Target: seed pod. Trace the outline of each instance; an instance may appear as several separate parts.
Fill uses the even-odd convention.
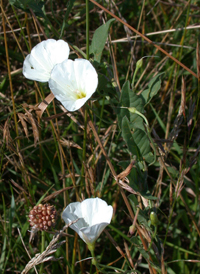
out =
[[[158,219],[158,218],[156,213],[152,211],[150,214],[150,217],[151,223],[153,226],[157,226],[159,222]]]
[[[30,226],[34,228],[36,230],[49,230],[53,227],[54,227],[56,222],[55,221],[57,217],[57,213],[54,206],[48,205],[50,204],[44,204],[46,205],[39,204],[38,206],[34,206],[32,210],[31,209],[28,217],[29,217]]]

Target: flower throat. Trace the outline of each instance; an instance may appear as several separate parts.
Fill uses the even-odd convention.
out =
[[[83,91],[77,91],[76,97],[77,99],[81,99],[86,97],[86,93]]]

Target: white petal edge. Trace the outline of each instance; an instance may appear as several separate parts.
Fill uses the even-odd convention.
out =
[[[38,44],[32,49],[30,54],[25,58],[23,65],[23,75],[27,78],[31,80],[33,80],[41,82],[48,82],[48,81],[50,77],[51,71],[55,65],[62,62],[67,59],[68,59],[70,49],[69,48],[68,43],[62,40],[57,41],[53,39],[49,39],[47,40],[42,42]]]

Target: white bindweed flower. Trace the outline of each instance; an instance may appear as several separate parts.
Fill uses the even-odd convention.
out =
[[[93,246],[96,240],[100,235],[107,225],[110,224],[113,213],[113,206],[108,206],[105,201],[99,198],[89,198],[81,202],[75,202],[68,205],[63,212],[62,217],[64,221],[68,224],[73,221],[79,218],[77,222],[70,226],[73,230],[77,232],[81,238],[88,246],[88,247]]]
[[[89,61],[84,59],[76,59],[73,61],[68,59],[61,63],[56,65],[51,72],[51,76],[49,80],[49,86],[56,99],[60,101],[65,108],[69,111],[73,111],[77,110],[82,107],[85,103],[92,95],[95,91],[97,87],[98,83],[98,77],[97,73],[95,69]]]
[[[38,44],[32,49],[30,54],[25,58],[23,65],[23,75],[27,78],[31,80],[33,80],[41,82],[48,82],[52,70],[55,65],[62,62],[67,59],[68,59],[70,49],[69,48],[68,43],[64,42],[63,40],[59,40],[57,41],[53,39],[49,39],[47,40],[42,42]]]

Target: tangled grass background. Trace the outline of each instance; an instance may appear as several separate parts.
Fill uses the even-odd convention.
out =
[[[64,208],[70,203],[92,197],[100,197],[113,206],[114,212],[111,223],[96,242],[95,254],[102,270],[111,273],[200,273],[199,243],[200,227],[199,179],[200,169],[199,143],[200,135],[199,123],[200,73],[199,44],[199,7],[197,1],[119,1],[55,1],[44,1],[1,0],[0,83],[0,190],[1,194],[0,213],[0,273],[26,273],[25,268],[37,254],[44,254],[57,235],[62,235],[62,240],[53,246],[54,255],[48,254],[48,261],[41,260],[40,265],[32,264],[29,273],[102,273],[91,262],[90,254],[86,246],[70,228],[60,234],[64,224],[60,216]],[[39,83],[23,78],[22,69],[24,59],[35,45],[47,38],[62,39],[70,44],[70,58],[89,58],[98,73],[99,84],[96,92],[84,107],[75,112],[67,112],[60,103],[54,99],[46,83]],[[48,202],[55,206],[58,213],[57,224],[52,231],[35,233],[30,243],[28,213],[36,204]],[[134,112],[136,109],[143,117]]]

